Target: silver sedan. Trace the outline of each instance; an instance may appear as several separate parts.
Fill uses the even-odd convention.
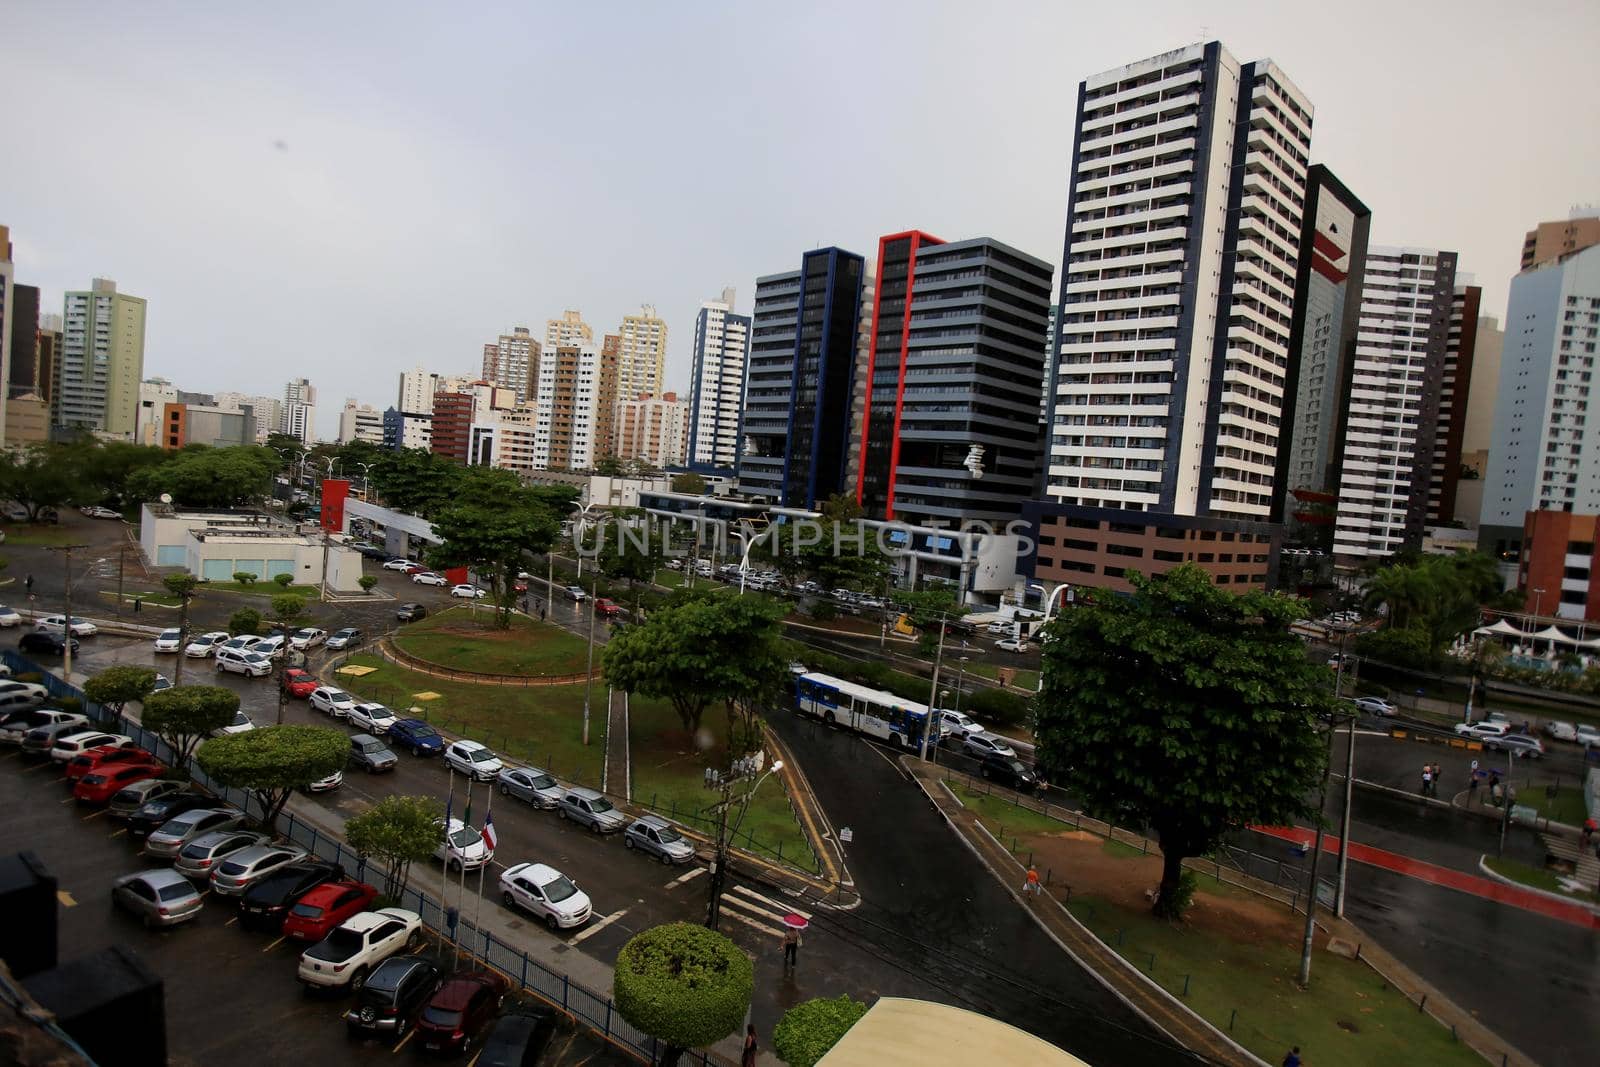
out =
[[[540,808],[555,809],[566,789],[549,773],[537,768],[504,768],[497,775],[498,788],[502,795],[510,795]]]
[[[203,908],[203,895],[184,875],[171,870],[159,868],[122,876],[113,883],[112,898],[115,903],[139,917],[146,926],[172,926],[193,919]]]

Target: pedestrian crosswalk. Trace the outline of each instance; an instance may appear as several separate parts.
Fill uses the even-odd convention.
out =
[[[721,914],[751,928],[780,939],[785,931],[782,920],[787,914],[796,914],[808,920],[812,917],[810,913],[773,899],[742,885],[734,884],[721,897]]]

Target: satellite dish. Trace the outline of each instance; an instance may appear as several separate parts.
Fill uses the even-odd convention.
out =
[[[172,497],[170,493],[162,493],[159,499],[161,503],[169,505],[172,503]]]

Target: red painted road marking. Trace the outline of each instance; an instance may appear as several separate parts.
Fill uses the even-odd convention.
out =
[[[1600,915],[1577,903],[1566,903],[1522,888],[1428,863],[1375,847],[1352,842],[1349,851],[1351,860],[1385,869],[1424,881],[1524,909],[1588,929],[1600,929]],[[1302,845],[1311,845],[1316,834],[1311,829],[1251,826],[1253,831]],[[1339,837],[1324,834],[1324,852],[1338,853]]]

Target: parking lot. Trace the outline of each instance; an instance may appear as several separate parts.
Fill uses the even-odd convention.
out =
[[[110,884],[116,876],[155,865],[142,859],[135,842],[98,809],[85,809],[71,800],[54,763],[25,761],[15,748],[0,752],[0,801],[11,815],[0,828],[0,851],[34,850],[58,879],[61,896],[59,956],[64,961],[115,943],[129,946],[164,980],[170,1062],[177,1065],[230,1063],[298,1066],[310,1062],[367,1062],[415,1052],[403,1043],[349,1040],[339,1018],[347,999],[305,996],[295,978],[297,946],[273,935],[246,932],[233,921],[233,904],[211,897],[197,920],[166,931],[151,931],[110,904]],[[558,1034],[546,1063],[556,1065],[636,1063],[588,1034],[565,1029]],[[450,962],[450,953],[431,944],[429,950]]]

